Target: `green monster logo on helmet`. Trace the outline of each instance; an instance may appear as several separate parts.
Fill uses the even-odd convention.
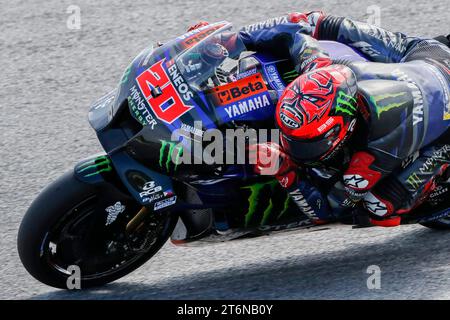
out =
[[[357,103],[355,98],[351,96],[346,94],[341,90],[339,91],[338,92],[338,96],[336,102],[336,112],[340,112],[346,114],[350,116],[354,116],[357,110],[356,105]]]

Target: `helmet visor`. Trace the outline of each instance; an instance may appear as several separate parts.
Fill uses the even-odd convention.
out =
[[[304,161],[316,161],[320,160],[330,152],[337,145],[339,138],[339,126],[335,126],[334,128],[325,134],[317,138],[309,140],[298,140],[294,138],[290,138],[283,134],[281,136],[281,142],[283,147],[288,153],[291,156],[296,160],[303,162]]]

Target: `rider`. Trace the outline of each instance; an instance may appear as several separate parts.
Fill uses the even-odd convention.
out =
[[[387,31],[376,26],[318,12],[294,13],[244,27],[239,31],[239,36],[248,50],[268,52],[277,56],[291,58],[300,76],[288,85],[278,102],[276,110],[276,122],[281,131],[281,147],[274,144],[259,145],[259,152],[277,154],[282,161],[275,176],[288,191],[301,209],[316,221],[332,219],[335,212],[357,206],[360,202],[371,213],[372,223],[384,226],[398,225],[401,219],[400,215],[409,211],[421,203],[434,188],[436,178],[443,174],[450,163],[450,146],[448,125],[450,120],[450,50],[438,41],[413,37]],[[301,177],[298,165],[307,165],[318,168],[330,166],[336,167],[337,162],[341,164],[343,176],[327,198],[338,207],[331,210],[326,206],[323,197],[314,186]],[[333,61],[316,40],[331,40],[341,42],[362,52],[369,58],[370,62]],[[256,170],[263,173],[266,167],[263,163],[257,163]],[[207,24],[203,22],[190,29]]]

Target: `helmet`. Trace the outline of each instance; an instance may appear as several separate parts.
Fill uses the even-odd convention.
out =
[[[281,144],[288,154],[296,160],[302,162],[311,162],[327,160],[333,157],[350,135],[356,121],[357,106],[356,101],[356,78],[353,72],[348,67],[341,65],[331,65],[301,75],[286,88],[278,103],[276,111],[276,122],[281,131]]]

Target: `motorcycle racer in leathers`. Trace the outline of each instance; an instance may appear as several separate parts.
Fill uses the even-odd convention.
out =
[[[238,35],[250,51],[267,52],[273,55],[291,59],[300,75],[288,85],[278,102],[275,117],[276,123],[281,131],[281,146],[269,143],[258,146],[258,153],[277,155],[282,162],[274,175],[306,214],[316,223],[336,219],[339,213],[363,207],[371,214],[372,224],[384,226],[400,225],[401,215],[408,212],[422,202],[435,188],[436,180],[445,174],[450,163],[449,123],[450,119],[450,49],[436,40],[407,36],[402,33],[394,33],[372,25],[318,12],[293,13],[242,28]],[[304,179],[298,167],[305,166],[316,168],[331,166],[341,168],[342,176],[327,196],[320,194],[313,184]],[[333,61],[325,51],[321,49],[317,40],[328,40],[337,41],[359,50],[369,58],[370,62]],[[257,160],[256,171],[263,174],[268,167]],[[203,22],[190,29],[207,24]]]

